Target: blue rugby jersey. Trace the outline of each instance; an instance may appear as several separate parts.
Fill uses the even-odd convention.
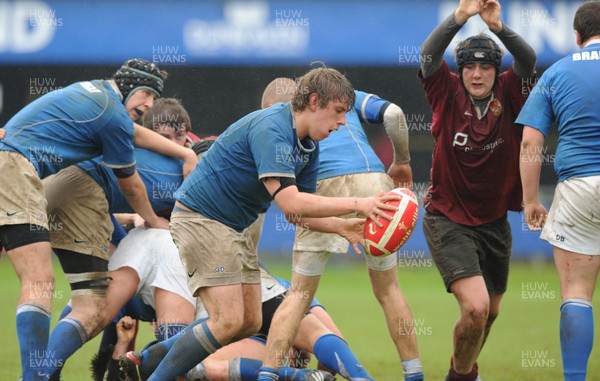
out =
[[[515,123],[520,125],[533,127],[545,135],[550,131],[553,121],[557,121],[559,136],[558,145],[555,155],[554,168],[560,182],[569,179],[600,175],[600,108],[597,104],[598,87],[600,82],[600,40],[572,54],[565,57],[551,66],[540,78],[530,95]]]
[[[203,157],[175,195],[176,200],[189,208],[238,231],[245,229],[257,218],[258,214],[266,210],[273,198],[264,186],[262,179],[270,177],[282,177],[295,178],[300,191],[315,193],[318,165],[318,144],[307,137],[301,143],[297,136],[290,103],[279,103],[266,109],[253,112],[233,124],[223,132]]]
[[[331,133],[329,137],[320,142],[319,155],[320,162],[318,180],[337,176],[360,173],[377,172],[385,172],[384,166],[370,145],[362,126],[361,122],[383,124],[383,114],[390,102],[375,95],[355,90],[356,100],[354,107],[346,115],[347,122],[336,131]]]
[[[170,213],[175,203],[174,194],[183,181],[182,167],[183,162],[142,148],[135,148],[136,168],[146,188],[150,204],[157,215],[164,215]],[[76,165],[87,172],[105,191],[111,213],[134,213],[118,185],[117,179],[112,169],[103,165],[100,158],[95,158]]]
[[[11,118],[5,126],[6,136],[0,143],[0,150],[7,150],[21,153],[32,162],[41,178],[51,175],[70,165],[101,155],[105,164],[115,168],[132,166],[135,162],[133,144],[134,129],[133,122],[121,102],[121,97],[105,79],[75,83],[63,89],[55,90],[33,101]]]

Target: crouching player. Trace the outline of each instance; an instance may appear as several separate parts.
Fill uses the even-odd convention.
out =
[[[360,363],[345,341],[340,337],[339,331],[321,304],[315,298],[310,307],[309,313],[302,320],[299,333],[294,342],[294,349],[290,352],[292,358],[288,357],[285,365],[279,371],[280,380],[298,381],[303,380],[333,380],[334,378],[328,371],[304,369],[308,364],[308,359],[295,357],[304,352],[314,354],[320,364],[350,380],[373,380]],[[265,343],[272,319],[276,309],[283,301],[287,293],[288,282],[279,278],[277,279],[261,267],[261,281],[263,324],[257,335],[235,342],[223,347],[211,355],[187,373],[186,379],[191,381],[220,380],[256,380],[266,352]],[[129,352],[121,359],[121,364],[129,377],[146,379],[160,363],[168,351],[181,335],[178,335],[140,352]],[[204,322],[209,316],[201,303],[198,299],[197,319]],[[192,329],[198,322],[185,329]],[[322,320],[316,316],[323,316]]]

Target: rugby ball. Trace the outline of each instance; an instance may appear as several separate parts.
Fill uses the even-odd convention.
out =
[[[379,227],[368,217],[363,230],[364,239],[363,246],[368,254],[374,256],[387,256],[397,251],[408,240],[415,228],[418,218],[418,202],[414,194],[411,190],[404,188],[398,188],[390,191],[385,195],[398,195],[402,199],[389,201],[386,203],[398,207],[398,210],[384,210],[384,212],[392,217],[391,221],[377,215],[377,219],[383,226]]]

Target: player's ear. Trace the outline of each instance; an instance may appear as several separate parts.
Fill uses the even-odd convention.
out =
[[[576,37],[576,44],[581,48],[583,48],[583,41],[581,41],[581,37],[580,33],[576,30],[574,30]]]
[[[311,111],[313,111],[313,112],[317,110],[319,103],[319,98],[317,93],[311,93],[309,96],[309,101],[308,105]]]

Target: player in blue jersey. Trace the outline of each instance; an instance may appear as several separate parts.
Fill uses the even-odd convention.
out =
[[[200,140],[191,130],[192,127],[191,120],[187,111],[182,105],[180,100],[173,98],[161,98],[155,101],[153,106],[142,118],[142,126],[152,130],[164,137],[181,146],[190,148]],[[121,224],[130,228],[144,226],[144,221],[138,214],[125,214],[115,213],[114,215]],[[173,184],[162,183],[155,188],[156,192],[164,194],[171,197],[176,189]],[[169,214],[171,208],[169,206]]]
[[[134,126],[133,120],[137,119],[150,108],[163,89],[164,74],[155,65],[143,60],[134,59],[126,62],[116,73],[113,79],[79,82],[60,90],[46,94],[28,105],[9,120],[5,127],[7,136],[0,142],[0,178],[3,184],[13,184],[0,190],[0,239],[21,281],[21,288],[16,317],[24,380],[38,379],[39,369],[32,369],[33,357],[45,353],[48,340],[52,292],[54,285],[48,229],[52,222],[48,220],[41,179],[75,163],[101,155],[105,164],[115,170],[132,204],[145,216],[150,226],[166,227],[167,221],[156,216],[146,200],[142,182],[136,174],[133,144],[186,158],[186,167],[193,165],[195,157],[174,144],[170,144],[152,132]]]
[[[124,281],[138,279],[141,284],[118,286],[119,294],[135,292],[136,285],[143,302],[156,307],[156,317],[160,323],[162,315],[176,312],[179,317],[182,312],[181,306],[171,305],[172,308],[161,308],[157,293],[160,288],[176,294],[187,300],[189,291],[183,292],[181,284],[182,279],[187,289],[185,272],[181,268],[180,272],[175,268],[180,266],[179,256],[172,241],[167,242],[154,234],[161,230],[152,229],[144,231],[135,228],[130,234],[137,235],[126,237],[111,257],[109,263],[109,268],[122,271],[126,265],[131,275],[127,277],[118,276]],[[208,376],[213,379],[256,379],[265,351],[265,338],[274,312],[283,299],[282,295],[289,286],[289,282],[279,278],[276,283],[272,276],[261,267],[262,307],[264,319],[260,335],[238,341],[220,349],[188,373],[187,380],[200,380]],[[328,366],[349,379],[371,379],[343,340],[341,334],[332,319],[315,298],[309,307],[310,315],[305,318],[292,355],[298,355],[305,352],[312,352]],[[124,367],[131,374],[137,374],[138,366],[142,376],[151,373],[165,354],[165,344],[150,348],[142,353],[131,353],[127,356],[135,361],[124,361]],[[295,380],[315,380],[332,378],[327,373],[305,369],[295,369],[306,367],[308,360],[304,358],[290,359],[289,367],[279,370],[284,379]],[[199,157],[205,152],[215,139],[204,139],[193,147]],[[260,231],[255,226],[263,221],[256,221],[248,228],[253,245],[258,246]],[[115,359],[126,351],[115,348],[112,357],[108,380],[115,379]],[[196,318],[207,318],[206,311],[200,301]],[[151,265],[159,261],[161,265],[154,277]],[[168,278],[160,276],[167,269],[171,270]],[[170,337],[175,331],[173,324],[168,327]],[[179,328],[187,323],[178,319],[176,323]],[[124,283],[113,279],[111,286]],[[156,335],[160,342],[168,335]],[[157,110],[153,108],[147,115],[153,114]],[[111,276],[115,278],[116,273],[111,271]],[[159,333],[167,330],[158,328]],[[97,375],[105,371],[96,371]],[[177,263],[173,263],[174,255]]]
[[[350,196],[363,197],[378,191],[386,192],[392,189],[395,183],[410,188],[412,184],[412,175],[408,145],[408,130],[403,112],[397,105],[371,94],[355,91],[356,97],[355,107],[347,113],[346,122],[334,135],[320,143],[319,152],[320,161],[317,194],[325,196]],[[347,253],[348,242],[335,235],[311,231],[298,226],[296,233],[293,257],[293,287],[290,291],[291,298],[287,298],[275,315],[273,327],[269,336],[265,367],[275,368],[282,361],[274,354],[288,351],[284,343],[290,343],[296,334],[307,304],[315,293],[321,276],[331,253]],[[397,257],[393,255],[385,257],[374,257],[365,255],[374,293],[384,311],[390,334],[400,356],[406,380],[424,380],[413,325],[413,317],[407,301],[400,289],[397,278]],[[383,165],[369,144],[361,122],[383,125],[392,141],[394,149],[394,162],[386,175]],[[277,78],[268,85],[263,95],[263,108],[274,102],[287,101],[296,87],[296,83],[288,78]],[[308,295],[310,299],[301,296]]]
[[[380,195],[368,198],[328,198],[309,194],[315,191],[318,160],[318,143],[345,123],[345,115],[355,102],[352,86],[344,76],[334,69],[318,67],[302,77],[292,104],[281,104],[251,113],[233,124],[217,139],[175,195],[177,202],[171,220],[171,232],[185,267],[192,292],[201,298],[211,318],[188,331],[176,342],[149,380],[170,379],[186,372],[222,346],[253,334],[261,326],[260,299],[260,280],[256,250],[251,245],[246,229],[269,204],[274,199],[292,222],[305,224],[313,229],[339,233],[355,245],[362,237],[363,219],[320,218],[354,212],[373,217],[384,214],[383,209],[394,209],[383,202],[396,198]]]
[[[600,6],[600,2],[586,2],[578,8],[574,18],[576,42],[580,50],[565,57],[550,67],[542,76],[535,86],[515,123],[524,126],[520,157],[520,166],[526,221],[531,230],[538,231],[542,229],[541,238],[553,245],[554,258],[561,282],[560,339],[565,381],[585,381],[587,364],[593,346],[594,326],[592,299],[600,267],[600,149],[600,110],[596,101],[600,95]],[[559,180],[549,214],[539,200],[539,183],[545,137],[555,121],[559,135],[554,167]]]
[[[150,260],[162,253],[150,249],[163,249],[156,240],[165,242],[164,249],[174,247],[168,231],[145,230],[134,233],[136,240],[125,244],[126,248],[134,246],[140,254],[134,257],[117,250],[111,271],[108,275],[108,248],[113,228],[111,213],[131,213],[135,211],[130,205],[124,193],[120,190],[117,176],[97,158],[65,169],[55,175],[43,180],[48,202],[48,212],[54,224],[50,229],[52,246],[59,259],[72,288],[72,310],[59,323],[50,336],[47,352],[53,356],[50,366],[44,371],[53,375],[51,379],[58,379],[58,375],[67,358],[82,345],[100,332],[135,293],[140,278],[150,282],[157,277],[159,304],[172,306],[159,309],[159,320],[165,322],[176,321],[175,311],[179,310],[182,322],[187,326],[193,319],[193,305],[163,287],[165,277],[169,277],[169,270],[166,265],[156,269],[151,268],[158,260]],[[145,149],[135,148],[137,171],[147,190],[147,198],[154,212],[163,216],[169,215],[174,204],[173,194],[183,181],[182,162]],[[158,102],[160,107],[150,109],[147,116],[156,119],[155,130],[164,132],[171,127],[183,128],[184,132],[191,127],[187,113],[171,115],[168,122],[164,116],[163,102]],[[103,275],[112,280],[106,289],[106,282],[95,281],[93,285],[82,284],[81,277],[91,273],[96,277]],[[146,240],[154,242],[153,247],[147,247]],[[185,110],[180,105],[168,109]],[[157,121],[165,118],[164,124]],[[169,330],[167,326],[158,329]]]

